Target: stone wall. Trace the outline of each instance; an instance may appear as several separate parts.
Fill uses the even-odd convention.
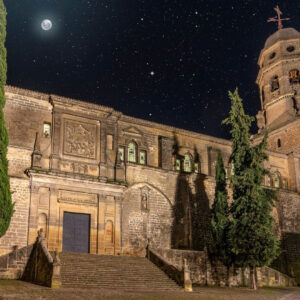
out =
[[[297,283],[300,284],[300,233],[287,232],[283,232],[282,235],[282,244],[283,252],[280,259],[281,259],[281,267],[285,268],[286,269],[282,269],[288,274],[295,276]]]
[[[33,248],[33,244],[19,249],[16,247],[14,247],[13,251],[7,254],[0,257],[0,279],[21,279],[22,276],[27,263]]]
[[[124,196],[122,216],[122,242],[123,254],[132,254],[145,256],[146,247],[149,242],[156,247],[171,248],[172,214],[172,206],[169,200],[158,190],[154,187],[146,183],[141,183],[132,186],[127,190],[125,191]]]
[[[285,153],[295,152],[300,153],[300,139],[299,135],[300,129],[300,120],[294,122],[293,126],[290,125],[280,129],[278,129],[270,133],[270,136],[268,142],[268,149],[272,151],[278,152]],[[280,147],[278,147],[278,139],[280,139]]]
[[[183,268],[183,260],[186,259],[191,275],[192,284],[215,286],[225,286],[227,283],[227,274],[226,267],[219,262],[210,260],[205,251],[191,251],[185,250],[163,249],[155,249],[155,251],[171,265],[180,270]],[[268,267],[264,267],[262,268],[257,268],[256,275],[259,287],[268,286],[280,287],[289,286],[297,285],[294,279],[285,275],[280,272]],[[243,270],[241,269],[235,269],[231,268],[229,275],[230,286],[250,286],[250,273],[248,269]]]
[[[282,231],[289,232],[296,232],[300,233],[300,194],[298,193],[281,190],[278,191],[279,204],[280,212],[279,211],[281,227]]]
[[[15,210],[14,214],[11,220],[10,226],[6,233],[0,240],[0,255],[6,254],[11,251],[13,246],[17,245],[19,248],[27,246],[28,230],[28,217],[30,201],[30,187],[28,179],[14,178],[12,177],[10,180],[11,189],[12,193],[12,199],[15,204],[14,210]]]

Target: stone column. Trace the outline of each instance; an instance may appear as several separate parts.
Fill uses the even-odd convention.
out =
[[[38,213],[39,193],[39,186],[38,186],[31,182],[30,193],[30,199],[31,197],[30,204],[29,218],[28,231],[28,244],[32,244],[35,242],[37,234],[38,228]]]
[[[50,168],[53,169],[58,170],[59,168],[59,152],[61,140],[61,114],[55,112],[53,118],[53,128],[52,147],[52,153],[50,157]]]
[[[190,272],[189,267],[187,261],[187,260],[188,259],[184,258],[184,288],[186,292],[191,292],[193,291],[192,286],[192,282],[190,276]]]
[[[105,208],[105,199],[103,195],[101,195],[103,194],[99,195],[99,199],[98,216],[98,237],[97,242],[98,240],[98,246],[97,248],[98,254],[103,254],[105,253],[104,242],[105,221],[105,214],[104,216]]]
[[[120,197],[116,197],[115,204],[115,237],[114,241],[115,245],[114,244],[115,250],[115,255],[119,255],[121,252],[121,208],[122,198]]]
[[[55,251],[53,250],[57,249],[62,252],[62,242],[59,238],[59,230],[63,230],[59,226],[59,221],[58,223],[59,218],[58,211],[58,191],[57,189],[52,187],[51,189],[50,187],[50,194],[49,215],[49,219],[48,224],[49,228],[48,233],[49,231],[48,242],[48,247],[50,251]]]

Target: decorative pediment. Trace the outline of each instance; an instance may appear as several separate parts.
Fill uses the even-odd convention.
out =
[[[137,128],[132,126],[130,127],[126,127],[128,128],[123,129],[123,134],[126,135],[137,136],[141,137],[143,135],[141,131]]]

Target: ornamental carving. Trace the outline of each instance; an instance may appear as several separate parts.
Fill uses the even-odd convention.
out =
[[[59,190],[58,198],[58,202],[63,203],[67,203],[79,205],[98,206],[97,194],[90,194],[81,192],[77,192],[64,190]]]
[[[81,123],[73,121],[65,121],[64,144],[64,154],[79,156],[95,159],[96,157],[96,126],[91,124]]]

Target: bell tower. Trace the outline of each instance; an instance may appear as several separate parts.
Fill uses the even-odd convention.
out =
[[[266,42],[264,47],[261,52],[258,62],[260,70],[256,81],[259,87],[261,102],[261,109],[257,116],[257,124],[259,128],[259,133],[263,132],[266,128],[270,131],[274,130],[300,117],[300,33],[293,28],[280,29],[269,37]]]

